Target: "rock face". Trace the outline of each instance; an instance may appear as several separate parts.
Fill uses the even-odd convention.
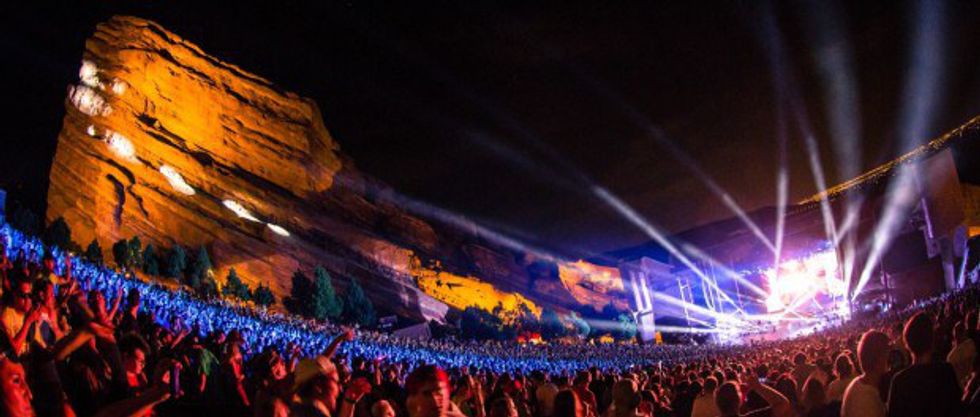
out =
[[[290,277],[297,268],[308,271],[321,264],[334,274],[336,285],[344,291],[349,275],[358,279],[381,310],[415,318],[441,318],[448,306],[419,289],[415,279],[421,276],[437,276],[443,268],[461,276],[477,277],[507,291],[524,292],[531,290],[522,254],[496,246],[464,230],[417,216],[395,202],[393,190],[357,171],[327,130],[315,102],[281,90],[269,81],[207,55],[202,50],[152,22],[132,17],[115,17],[98,26],[93,36],[86,42],[79,83],[69,87],[66,114],[50,176],[47,218],[64,217],[73,229],[74,239],[83,245],[97,237],[106,249],[116,240],[136,236],[158,248],[206,246],[212,255],[219,283],[232,266],[248,284],[265,283],[280,297],[289,293]]]

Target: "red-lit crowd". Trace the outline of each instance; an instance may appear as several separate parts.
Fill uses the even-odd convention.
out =
[[[0,353],[0,416],[144,416],[163,415],[386,417],[608,417],[676,416],[877,417],[980,416],[980,377],[978,311],[979,289],[974,285],[925,304],[869,320],[857,321],[803,338],[745,346],[643,347],[656,359],[658,349],[669,349],[676,360],[651,360],[645,365],[586,369],[550,374],[546,370],[510,371],[461,367],[444,369],[430,363],[343,355],[342,345],[359,337],[353,330],[343,331],[317,356],[304,357],[297,346],[252,352],[238,331],[202,333],[175,320],[163,325],[142,309],[138,290],[106,299],[100,291],[83,291],[70,275],[58,276],[51,256],[39,263],[3,257]],[[636,346],[593,348],[583,344],[571,355],[608,355],[614,364],[618,349],[635,357]],[[501,357],[512,354],[510,345],[502,344],[484,350]],[[520,347],[522,356],[538,348]],[[541,346],[542,356],[555,351]]]

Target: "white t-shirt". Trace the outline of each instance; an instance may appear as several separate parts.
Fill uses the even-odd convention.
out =
[[[722,414],[718,408],[713,394],[702,394],[694,400],[691,417],[716,417]]]
[[[965,387],[968,378],[972,369],[974,360],[977,354],[975,345],[972,339],[967,338],[964,342],[958,343],[950,352],[947,357],[947,361],[953,366],[958,381],[961,388]]]
[[[886,413],[885,405],[880,398],[879,391],[876,387],[863,382],[864,376],[853,379],[845,392],[841,409],[841,417],[884,417]]]
[[[539,414],[543,416],[551,416],[553,413],[555,397],[556,397],[559,391],[556,385],[550,382],[547,382],[536,389],[535,395],[538,405]]]
[[[842,401],[845,391],[848,387],[851,382],[855,379],[855,376],[845,378],[837,379],[831,382],[827,387],[827,399],[829,402]]]

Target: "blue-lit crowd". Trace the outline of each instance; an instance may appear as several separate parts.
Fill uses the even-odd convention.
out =
[[[90,264],[5,225],[0,229],[0,261],[3,334],[0,338],[0,416],[143,416],[164,415],[388,417],[452,417],[818,416],[980,416],[978,289],[976,285],[873,318],[857,320],[798,339],[740,345],[526,344],[445,339],[407,339],[376,331],[356,330],[217,300],[204,300],[189,293],[136,279],[104,266]]]

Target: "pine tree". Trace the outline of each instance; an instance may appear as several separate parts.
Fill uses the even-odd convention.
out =
[[[196,289],[197,293],[203,298],[208,299],[218,298],[218,291],[217,284],[213,277],[209,275],[205,275],[200,279],[198,287]]]
[[[121,239],[115,243],[112,248],[113,257],[118,268],[125,269],[131,264],[130,259],[131,253],[129,243],[126,239]]]
[[[619,311],[612,302],[605,305],[599,314],[599,318],[602,319],[612,321],[616,320],[620,313]]]
[[[300,271],[298,269],[292,277],[291,282],[292,284],[290,294],[284,304],[288,311],[294,314],[305,316],[309,316],[310,312],[308,309],[309,302],[308,301],[312,292],[312,283],[308,277]]]
[[[241,284],[240,280],[235,269],[231,267],[226,277],[226,281],[222,289],[222,294],[226,297],[237,297],[238,293],[238,288]]]
[[[28,235],[37,236],[39,220],[38,216],[31,210],[25,207],[18,202],[11,218],[10,223],[16,229]]]
[[[540,321],[541,323],[542,337],[549,339],[559,338],[564,336],[565,330],[564,326],[557,312],[549,308],[542,309],[542,312]]]
[[[67,251],[71,245],[71,230],[67,223],[63,217],[57,217],[48,227],[45,231],[42,239],[43,243],[49,247],[56,247]]]
[[[372,303],[366,296],[362,288],[352,276],[347,291],[344,306],[346,307],[347,317],[349,321],[367,327],[372,326],[376,320],[376,314]]]
[[[314,271],[314,278],[312,295],[311,312],[313,317],[322,320],[334,320],[340,317],[343,311],[342,301],[337,296],[333,286],[331,277],[322,266],[317,266]]]
[[[83,255],[83,259],[87,260],[87,261],[96,265],[101,265],[104,263],[102,249],[96,239],[93,239],[86,249]]]
[[[471,306],[464,309],[460,316],[459,324],[461,336],[466,339],[487,340],[505,340],[504,325],[499,317],[475,306]]]
[[[260,284],[254,291],[252,297],[257,305],[262,306],[267,306],[271,305],[275,303],[275,297],[271,290],[267,287]]]
[[[187,280],[186,284],[196,291],[201,290],[202,281],[200,275],[194,274],[192,273],[187,276]]]
[[[235,269],[231,268],[228,273],[225,286],[222,291],[225,296],[237,298],[244,301],[247,301],[251,299],[251,293],[247,285],[241,281]]]
[[[128,249],[130,253],[129,258],[129,266],[133,269],[142,268],[143,261],[142,250],[142,244],[138,236],[134,236],[128,243]]]
[[[184,250],[180,245],[176,245],[170,250],[165,271],[165,277],[176,279],[180,281],[184,271],[187,267],[187,258]]]
[[[208,272],[212,266],[208,253],[205,247],[201,246],[195,259],[194,263],[191,268],[190,279],[189,283],[192,288],[199,289],[201,284],[205,281]]]
[[[615,336],[617,339],[624,340],[632,339],[636,335],[637,329],[637,325],[632,315],[625,313],[621,313],[616,320],[618,324]]]
[[[159,269],[159,262],[152,244],[148,244],[142,254],[143,258],[142,264],[144,273],[151,276],[157,276],[160,274]]]
[[[569,319],[573,326],[574,331],[576,335],[584,338],[588,336],[591,331],[591,327],[586,320],[585,320],[579,315],[574,311],[570,313]]]

